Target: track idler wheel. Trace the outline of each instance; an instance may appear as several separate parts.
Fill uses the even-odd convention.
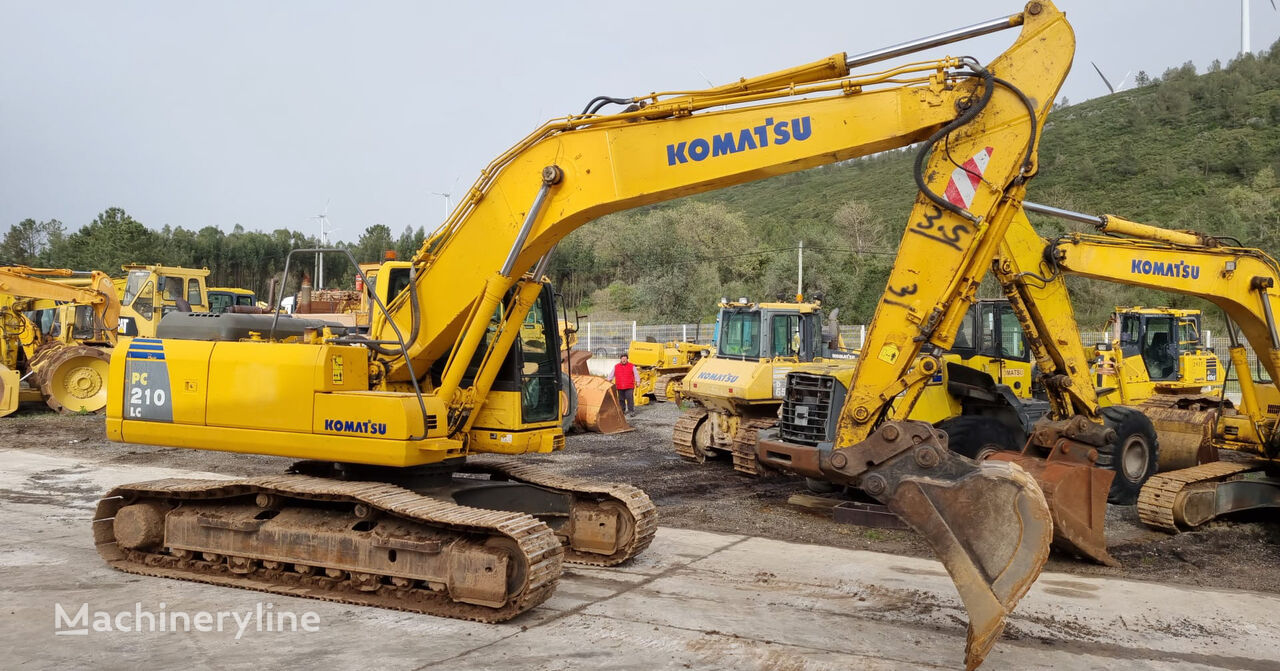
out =
[[[821,468],[827,479],[838,484],[853,484],[881,501],[925,538],[952,577],[969,616],[966,656],[966,669],[974,669],[983,661],[1004,628],[1005,619],[1038,577],[1048,557],[1053,530],[1049,507],[1035,480],[1015,464],[999,462],[978,463],[947,450],[945,435],[924,422],[891,420],[860,444],[823,454]]]

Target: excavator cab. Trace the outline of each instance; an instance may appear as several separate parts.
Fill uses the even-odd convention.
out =
[[[541,291],[519,328],[520,332],[515,344],[508,352],[470,433],[472,451],[511,454],[559,450],[564,448],[564,436],[560,433],[561,413],[560,335],[555,327],[557,319],[554,291],[549,283],[544,283]],[[496,337],[509,301],[500,304],[482,344],[463,378],[463,386],[473,383],[491,339]]]

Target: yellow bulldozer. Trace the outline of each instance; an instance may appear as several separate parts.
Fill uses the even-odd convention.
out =
[[[757,432],[774,426],[781,403],[785,376],[798,365],[841,353],[852,357],[852,352],[843,352],[835,319],[827,323],[820,302],[777,302],[755,303],[743,298],[736,301],[722,301],[717,319],[714,354],[697,360],[684,377],[681,395],[697,406],[682,413],[673,429],[673,445],[676,452],[687,461],[699,463],[726,455],[730,455],[735,471],[756,476],[761,472],[754,452]]]
[[[107,378],[110,349],[115,344],[119,305],[112,279],[97,271],[77,273],[67,269],[48,269],[17,266],[0,268],[0,416],[13,414],[21,401],[38,401],[59,412],[96,412],[105,408],[107,397]]]
[[[1064,15],[1045,0],[1014,14],[887,49],[850,56],[843,53],[707,90],[593,98],[581,112],[549,121],[493,161],[443,225],[411,259],[408,287],[386,305],[379,301],[368,334],[288,315],[165,314],[156,339],[136,338],[112,356],[106,433],[119,441],[302,459],[288,475],[238,480],[165,480],[122,485],[104,495],[93,518],[94,543],[105,561],[118,570],[492,622],[507,620],[548,599],[566,561],[609,566],[632,558],[653,540],[657,513],[646,495],[632,487],[565,476],[500,456],[563,450],[553,292],[544,279],[551,251],[571,231],[605,214],[911,145],[920,147],[913,175],[919,190],[887,299],[895,303],[896,329],[875,329],[837,426],[834,451],[801,453],[819,477],[868,491],[919,530],[952,575],[969,616],[966,667],[977,667],[997,640],[1007,615],[1035,580],[1047,559],[1055,523],[1040,486],[1017,464],[972,461],[945,449],[945,435],[930,426],[880,414],[884,401],[934,374],[933,346],[947,347],[976,285],[948,285],[958,265],[985,272],[1038,167],[1037,139],[1073,58],[1074,34]],[[1020,32],[1008,50],[988,62],[955,57],[879,66],[889,59],[1016,27]],[[752,320],[723,321],[716,356],[748,356]],[[537,313],[545,347],[523,347],[522,330]],[[784,341],[812,349],[805,330],[787,325]]]
[[[632,341],[628,349],[628,359],[637,368],[638,378],[635,393],[636,406],[646,405],[652,402],[680,402],[684,397],[683,380],[692,367],[700,360],[713,355],[714,347],[693,342],[672,341],[663,343]]]

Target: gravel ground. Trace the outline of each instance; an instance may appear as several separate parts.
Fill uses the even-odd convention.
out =
[[[787,498],[804,490],[802,480],[784,477],[754,479],[735,474],[727,462],[686,463],[671,451],[671,428],[681,411],[672,403],[643,406],[632,420],[635,431],[613,435],[580,434],[569,436],[565,453],[533,456],[528,459],[571,474],[629,483],[643,488],[658,504],[662,526],[750,535],[782,540],[915,556],[932,556],[928,546],[912,531],[875,529],[832,523],[827,513],[790,505]],[[1107,516],[1108,550],[1123,566],[1110,569],[1054,553],[1046,569],[1082,575],[1108,576],[1209,587],[1280,592],[1280,523],[1264,512],[1214,522],[1198,530],[1172,536],[1140,526],[1134,507],[1110,506]],[[291,462],[282,458],[120,444],[106,440],[101,416],[61,416],[33,409],[0,420],[0,442],[9,447],[116,464],[141,464],[242,475],[281,473]]]

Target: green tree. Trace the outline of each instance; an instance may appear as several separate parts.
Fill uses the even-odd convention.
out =
[[[111,207],[101,213],[89,224],[58,241],[50,251],[50,264],[81,270],[95,269],[114,274],[119,272],[120,266],[130,263],[159,263],[165,261],[165,251],[161,236],[134,219],[121,208]]]
[[[64,234],[61,222],[55,219],[41,222],[28,218],[11,227],[0,242],[0,264],[9,265],[25,265],[32,266],[41,265],[46,260],[51,244],[61,241]]]

